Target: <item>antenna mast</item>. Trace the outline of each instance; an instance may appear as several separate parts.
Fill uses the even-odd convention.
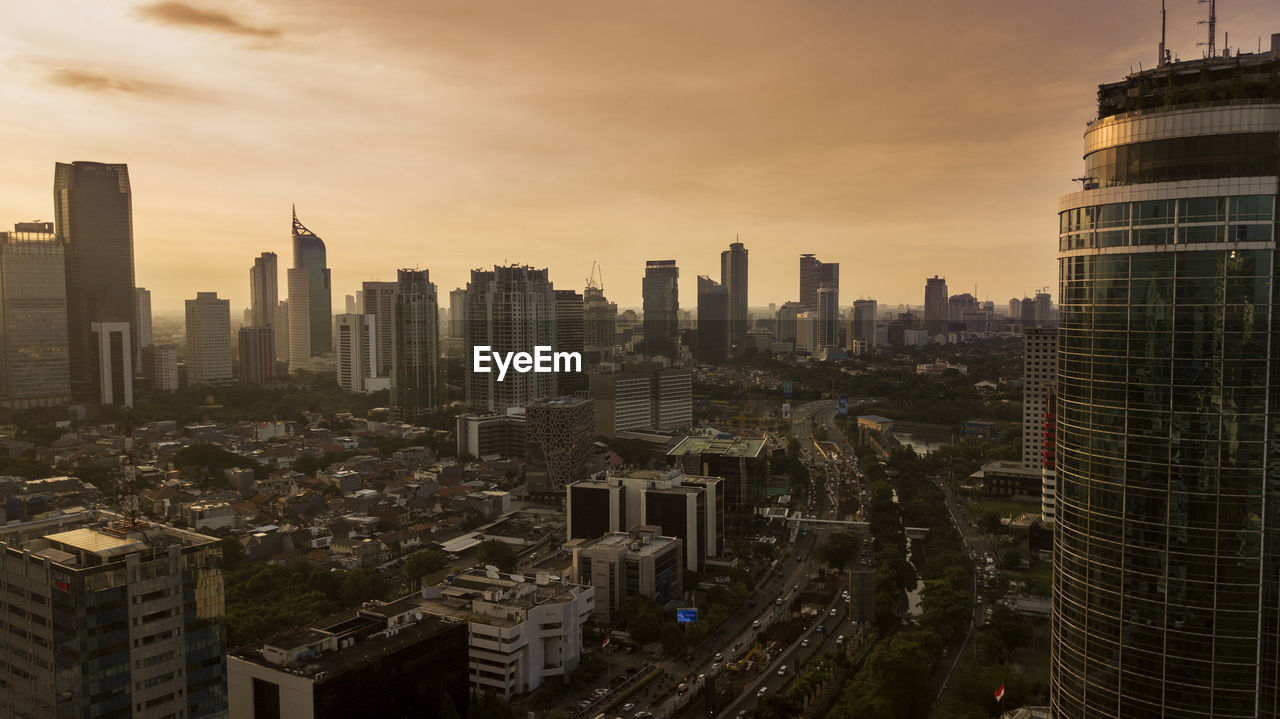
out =
[[[123,469],[124,473],[120,488],[121,498],[122,519],[115,523],[115,529],[123,532],[144,529],[150,525],[141,518],[136,482],[136,460],[134,452],[133,425],[131,416],[126,422],[124,442]]]
[[[1166,46],[1167,13],[1165,0],[1162,0],[1161,19],[1161,37],[1157,67],[1166,64],[1170,63],[1170,53]]]
[[[1209,17],[1207,21],[1201,21],[1197,24],[1208,24],[1208,43],[1198,43],[1198,45],[1207,45],[1208,51],[1208,57],[1212,58],[1216,56],[1216,0],[1197,0],[1201,4],[1207,3],[1209,6]]]

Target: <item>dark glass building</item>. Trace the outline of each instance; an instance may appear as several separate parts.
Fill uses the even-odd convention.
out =
[[[818,307],[817,290],[823,287],[839,287],[839,263],[823,262],[819,260],[812,254],[802,254],[800,258],[799,277],[800,311],[816,311]]]
[[[1098,117],[1084,131],[1085,187],[1059,200],[1060,309],[1056,395],[1056,477],[1051,674],[1051,711],[1061,719],[1109,718],[1276,717],[1280,712],[1280,424],[1280,333],[1277,286],[1276,210],[1280,152],[1280,41],[1274,37],[1271,52],[1162,64],[1100,88]]]
[[[728,339],[730,351],[734,353],[740,353],[746,348],[746,334],[748,327],[748,252],[743,243],[734,241],[729,248],[721,253],[721,282],[728,295]]]
[[[730,295],[728,288],[704,275],[697,277],[697,325],[695,355],[699,362],[721,364],[727,360],[730,347]]]
[[[413,420],[434,409],[440,402],[438,382],[438,305],[436,287],[429,280],[428,270],[401,269],[398,273],[397,289],[394,297],[391,384],[391,400],[401,419]]]
[[[133,255],[133,235],[130,182],[127,165],[90,162],[56,163],[54,190],[56,233],[66,246],[65,261],[69,360],[72,391],[77,397],[88,398],[97,395],[91,345],[91,325],[96,322],[125,322],[130,324],[129,336],[134,339],[129,356],[138,356]]]
[[[679,309],[678,288],[679,271],[674,260],[651,260],[646,263],[646,271],[642,282],[644,350],[646,354],[674,357],[677,342]]]

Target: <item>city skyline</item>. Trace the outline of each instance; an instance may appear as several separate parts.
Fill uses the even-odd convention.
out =
[[[0,90],[9,104],[31,109],[0,121],[0,138],[11,151],[0,210],[11,221],[50,218],[49,164],[77,160],[129,163],[135,193],[137,284],[152,288],[157,314],[174,314],[193,285],[228,296],[237,310],[250,306],[242,268],[262,251],[288,254],[281,215],[293,201],[330,244],[336,299],[403,266],[429,267],[442,289],[463,286],[471,268],[516,262],[548,267],[557,288],[581,290],[593,259],[604,267],[607,295],[624,307],[639,306],[644,260],[671,257],[686,269],[682,293],[693,298],[697,274],[714,274],[717,254],[736,234],[754,254],[750,307],[793,300],[795,254],[809,252],[846,265],[842,301],[871,296],[887,305],[918,301],[919,277],[935,274],[1000,304],[1055,283],[1046,212],[1078,172],[1079,96],[1153,60],[1159,32],[1159,6],[1107,8],[1114,22],[1099,30],[1078,6],[1054,8],[1000,2],[979,16],[970,8],[939,7],[937,22],[909,23],[896,10],[758,5],[730,13],[721,5],[630,9],[574,6],[573,23],[541,8],[394,7],[376,14],[340,5],[318,13],[286,1],[236,5],[233,15],[210,4],[142,3],[118,8],[78,4],[76,24],[33,4],[8,9],[2,60],[17,80]],[[1170,45],[1185,58],[1196,56],[1203,7],[1170,6]],[[1219,32],[1269,26],[1264,2],[1220,7]],[[1062,67],[1052,83],[1028,65]],[[711,29],[724,40],[709,47],[698,38]],[[190,240],[181,253],[167,252],[175,237]]]

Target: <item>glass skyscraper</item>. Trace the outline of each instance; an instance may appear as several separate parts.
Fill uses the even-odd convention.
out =
[[[395,294],[392,327],[391,401],[402,419],[413,420],[435,409],[442,401],[438,380],[438,296],[435,284],[430,282],[428,270],[400,269],[398,273],[398,280]]]
[[[330,271],[327,267],[326,247],[322,239],[307,228],[298,220],[295,210],[292,221],[293,267],[287,272],[289,315],[289,359],[291,369],[312,369],[311,358],[332,353],[332,308]]]
[[[65,244],[65,274],[70,372],[73,393],[82,397],[94,396],[96,383],[91,348],[91,324],[98,322],[124,322],[130,324],[130,335],[134,338],[131,355],[137,356],[131,191],[127,165],[91,162],[56,163],[54,190],[56,234]]]
[[[1162,64],[1099,88],[1099,113],[1084,132],[1085,186],[1059,200],[1060,298],[1056,422],[1057,511],[1052,622],[1051,706],[1059,719],[1280,716],[1280,421],[1280,336],[1277,302],[1276,204],[1280,159],[1280,42],[1273,38],[1273,51]]]
[[[644,354],[674,357],[677,344],[679,313],[678,282],[679,272],[675,260],[649,260],[646,264],[646,270],[642,281]]]

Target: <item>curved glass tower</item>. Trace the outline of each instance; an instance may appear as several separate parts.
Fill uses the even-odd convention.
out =
[[[295,209],[292,220],[293,267],[288,272],[290,355],[291,368],[310,369],[310,358],[330,353],[332,349],[332,308],[330,271],[327,267],[326,250],[323,240],[308,229],[298,220]]]
[[[1280,47],[1272,52],[1165,64],[1099,89],[1099,115],[1084,132],[1085,186],[1059,200],[1060,322],[1056,420],[1057,512],[1053,587],[1051,699],[1054,716],[1064,719],[1277,717],[1280,703],[1280,519],[1280,401],[1280,319],[1277,315],[1277,178],[1280,167]]]

